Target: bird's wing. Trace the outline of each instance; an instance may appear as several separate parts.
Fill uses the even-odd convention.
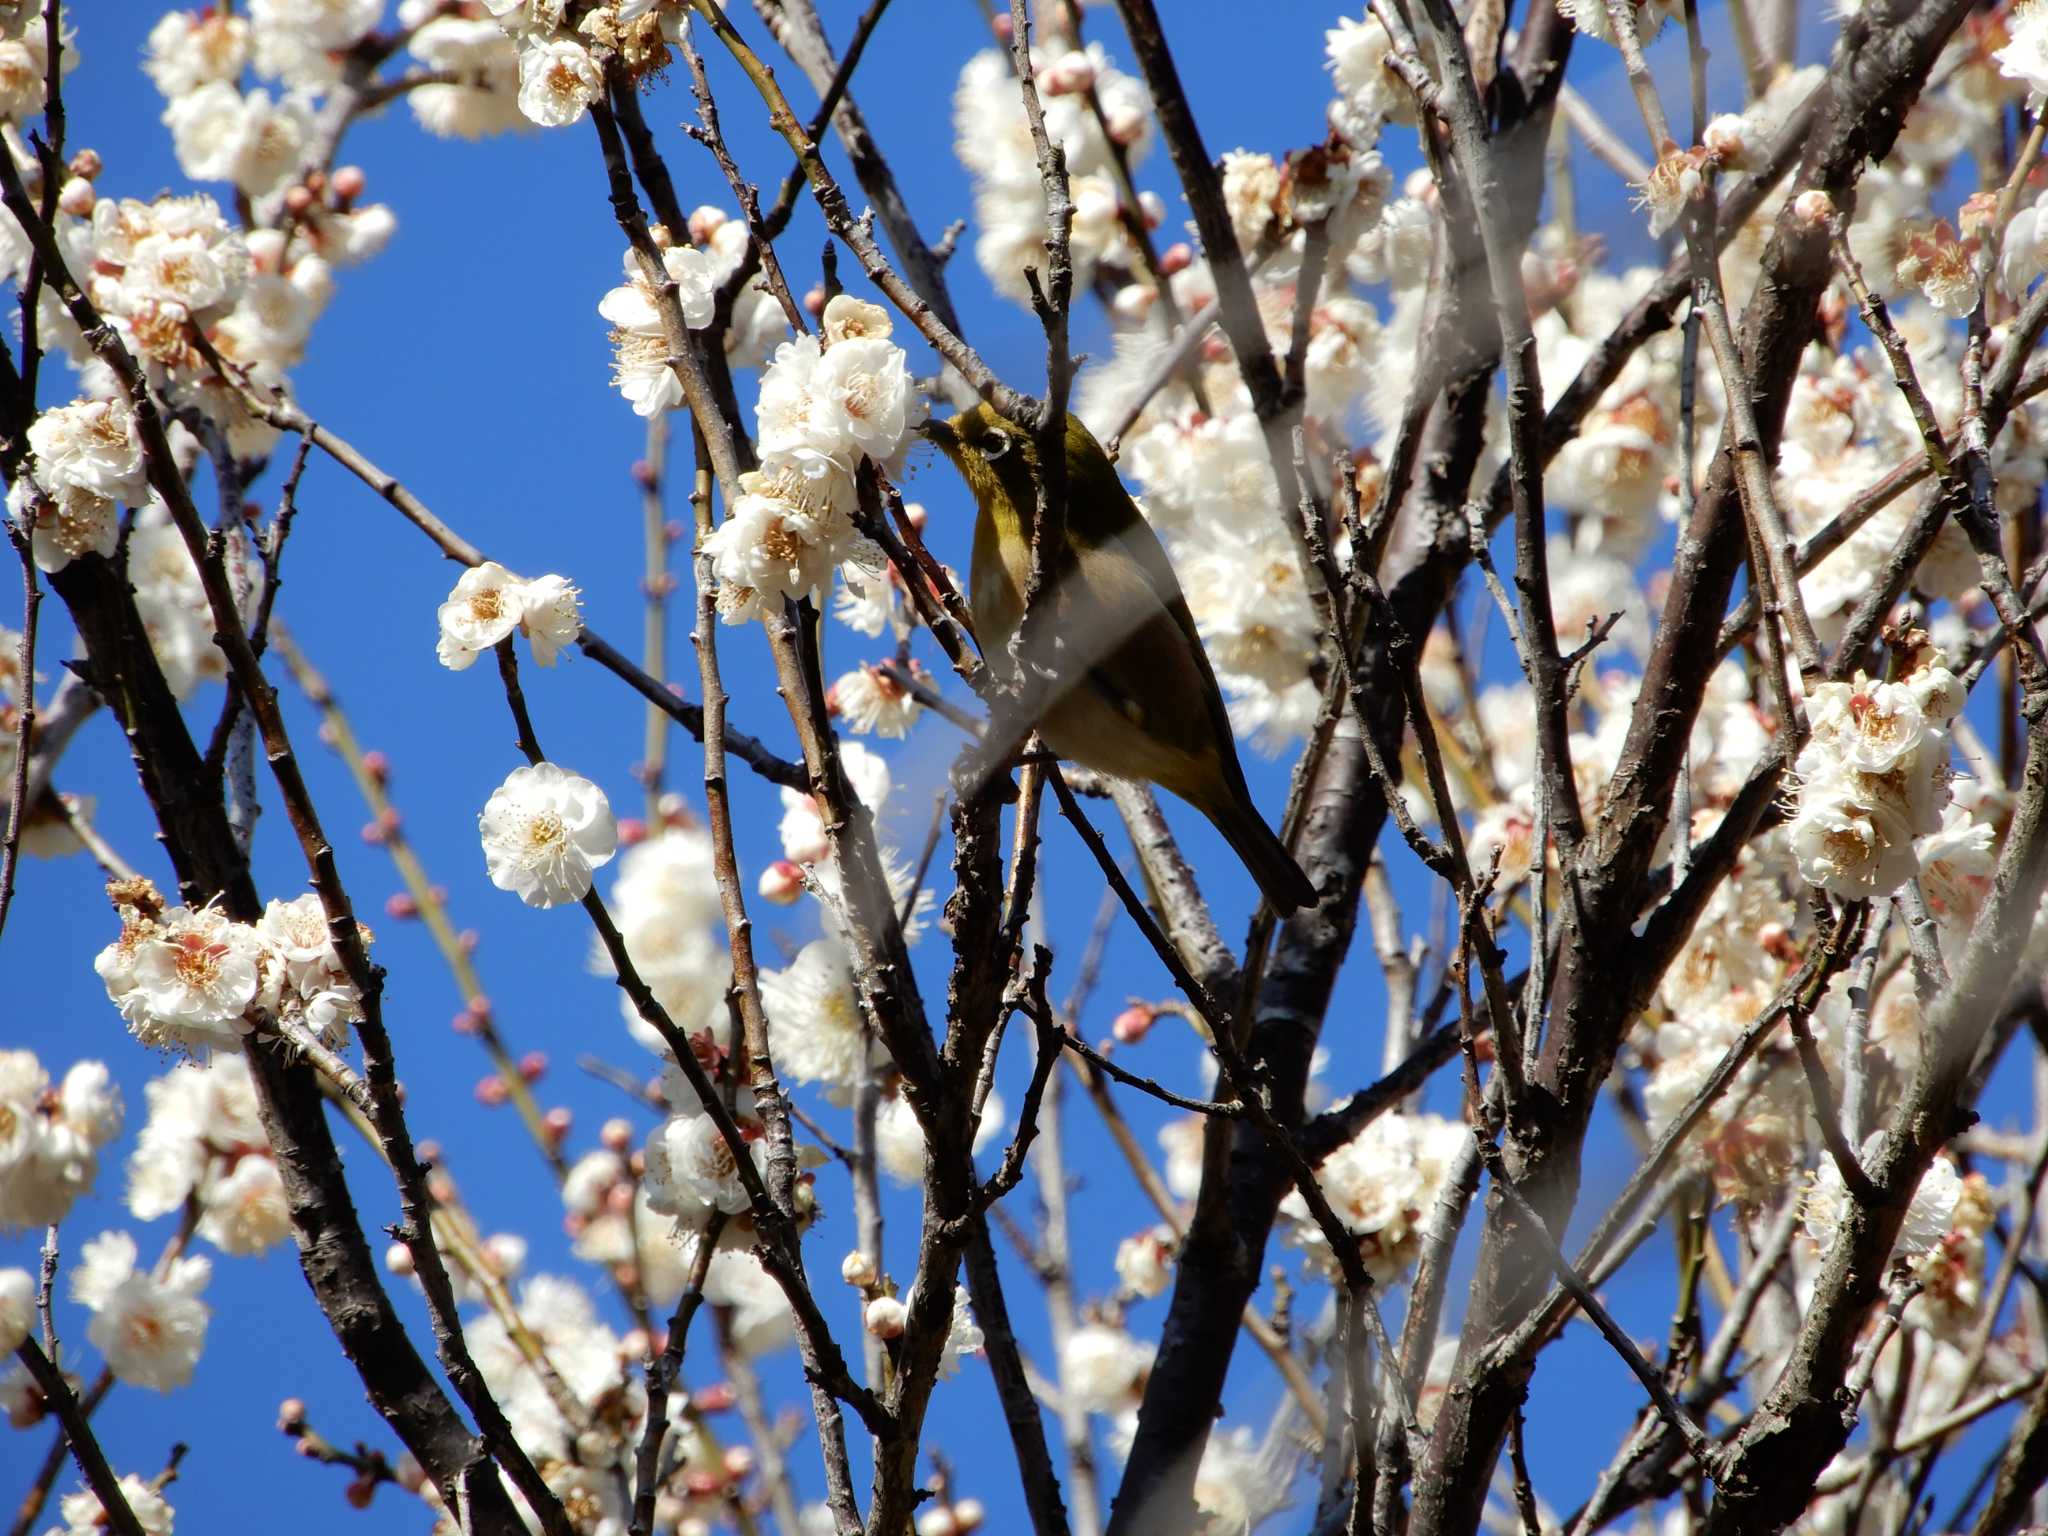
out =
[[[1133,510],[1133,526],[1095,544],[1078,546],[1071,602],[1083,632],[1095,627],[1105,643],[1088,662],[1088,683],[1141,729],[1197,761],[1214,754],[1234,780],[1237,766],[1231,729],[1216,681],[1175,575],[1160,543]],[[1201,710],[1186,707],[1199,698]]]

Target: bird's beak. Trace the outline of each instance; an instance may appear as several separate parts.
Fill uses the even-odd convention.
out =
[[[960,437],[949,424],[935,418],[927,421],[912,429],[949,455],[960,447]]]

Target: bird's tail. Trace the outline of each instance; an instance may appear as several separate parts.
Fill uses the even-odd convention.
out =
[[[1314,906],[1320,899],[1316,888],[1247,799],[1235,798],[1219,806],[1202,808],[1245,865],[1276,914],[1283,918],[1299,909]]]

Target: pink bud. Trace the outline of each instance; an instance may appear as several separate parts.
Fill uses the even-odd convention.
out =
[[[725,1450],[723,1456],[723,1464],[728,1477],[735,1482],[742,1480],[752,1471],[754,1464],[754,1455],[750,1448],[744,1445],[732,1445]]]
[[[423,1166],[431,1166],[442,1162],[444,1150],[438,1139],[429,1138],[420,1140],[415,1150]]]
[[[789,905],[798,900],[804,888],[800,867],[788,859],[779,859],[770,864],[761,875],[757,891],[763,899],[775,905]]]
[[[621,1116],[606,1120],[600,1131],[600,1141],[603,1146],[616,1153],[623,1153],[632,1145],[634,1138],[634,1126]]]
[[[1170,276],[1188,268],[1193,262],[1193,250],[1187,242],[1177,242],[1167,247],[1160,255],[1160,265],[1163,273]]]
[[[463,929],[457,937],[459,947],[467,954],[474,954],[480,943],[480,935],[475,929]]]
[[[386,834],[384,828],[378,823],[373,821],[362,826],[360,835],[364,843],[373,846],[380,846],[386,841]]]
[[[631,817],[619,819],[618,826],[618,839],[622,846],[633,846],[645,841],[648,835],[648,827],[643,819]]]
[[[314,205],[314,194],[305,185],[294,185],[285,193],[284,204],[286,209],[294,218],[302,218]]]
[[[419,914],[418,904],[409,893],[397,892],[387,898],[384,909],[387,916],[395,920],[404,920],[417,918]]]
[[[509,1101],[510,1089],[504,1080],[495,1074],[479,1078],[474,1090],[474,1096],[479,1104],[487,1108],[501,1107]]]
[[[280,1429],[288,1433],[304,1427],[307,1415],[307,1406],[304,1400],[294,1397],[286,1398],[280,1405],[278,1422]]]
[[[727,1480],[722,1471],[715,1471],[707,1469],[692,1469],[685,1473],[684,1484],[690,1494],[697,1497],[710,1497],[721,1493],[726,1486]]]
[[[696,209],[688,216],[687,227],[691,240],[699,245],[711,240],[719,228],[729,221],[729,216],[723,210],[706,204]]]
[[[367,187],[367,175],[360,166],[346,165],[334,171],[329,181],[330,190],[339,204],[344,206],[363,195]]]
[[[1146,1004],[1133,1004],[1118,1014],[1112,1025],[1112,1032],[1117,1041],[1125,1045],[1134,1045],[1140,1042],[1150,1030],[1156,1019],[1156,1011]]]
[[[547,1110],[543,1118],[543,1125],[550,1138],[558,1144],[566,1138],[573,1123],[573,1116],[571,1111],[565,1107],[557,1107]]]
[[[690,1399],[693,1409],[700,1413],[712,1413],[728,1411],[736,1404],[736,1391],[729,1382],[716,1382],[700,1388],[693,1392]]]
[[[645,458],[633,462],[630,472],[635,483],[644,491],[652,491],[657,489],[659,481],[653,466]]]
[[[815,319],[821,317],[827,302],[826,294],[822,285],[814,285],[804,293],[802,302],[804,310]]]
[[[1007,11],[998,11],[991,19],[992,30],[998,39],[1006,44],[1012,39],[1012,19]]]
[[[362,766],[366,774],[381,785],[389,782],[391,767],[388,755],[381,750],[374,749],[364,753]]]
[[[544,1052],[532,1051],[522,1055],[519,1064],[520,1075],[530,1084],[536,1082],[545,1074],[548,1066],[548,1057]]]
[[[612,1185],[606,1192],[605,1197],[607,1209],[613,1214],[622,1216],[630,1213],[634,1206],[635,1192],[631,1184],[622,1182]]]

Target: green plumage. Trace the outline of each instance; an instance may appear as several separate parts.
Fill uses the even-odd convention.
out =
[[[1154,783],[1192,804],[1212,821],[1242,859],[1275,910],[1283,915],[1316,902],[1317,892],[1251,803],[1221,695],[1167,555],[1118,479],[1113,464],[1082,422],[1069,414],[1066,433],[1067,504],[1064,546],[1049,576],[1059,654],[1043,658],[1061,677],[1036,726],[1047,745],[1059,755],[1110,775]],[[1022,618],[1036,497],[1036,457],[1031,436],[982,405],[926,430],[964,476],[979,505],[969,593],[979,642],[987,655],[1006,649]]]

